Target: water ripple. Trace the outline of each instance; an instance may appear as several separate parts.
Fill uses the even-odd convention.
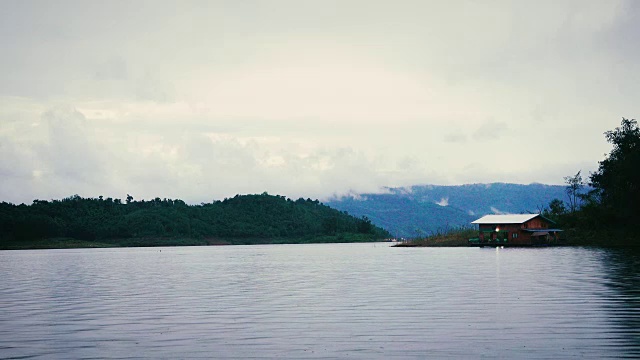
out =
[[[621,251],[580,248],[535,249],[477,249],[391,248],[383,244],[324,244],[220,247],[52,250],[40,251],[2,251],[0,259],[0,358],[120,358],[199,358],[252,359],[275,358],[309,359],[436,358],[632,358],[640,356],[640,255]]]

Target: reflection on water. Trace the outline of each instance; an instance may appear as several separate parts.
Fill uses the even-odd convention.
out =
[[[216,247],[0,251],[0,358],[197,358],[386,358],[499,357],[503,358],[640,357],[640,255],[623,251],[579,248],[521,249],[470,248],[391,248],[384,244],[325,244]]]
[[[610,289],[613,296],[608,304],[611,318],[614,321],[616,330],[626,335],[620,340],[625,346],[635,350],[633,353],[636,357],[640,358],[640,320],[640,250],[634,249],[633,251],[627,250],[616,250],[602,251],[601,254],[602,263],[606,270],[603,275],[606,286]]]

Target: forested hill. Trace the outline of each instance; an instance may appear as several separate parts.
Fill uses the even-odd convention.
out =
[[[60,200],[47,201],[35,199],[31,205],[16,205],[4,202],[0,204],[0,248],[59,247],[88,246],[139,246],[229,244],[370,241],[391,236],[384,230],[375,226],[366,218],[357,218],[324,205],[317,200],[305,199],[292,200],[281,196],[264,194],[258,195],[237,195],[232,198],[199,205],[188,205],[181,200],[161,199],[135,201],[129,195],[124,203],[119,199],[105,198],[83,198],[77,195]]]

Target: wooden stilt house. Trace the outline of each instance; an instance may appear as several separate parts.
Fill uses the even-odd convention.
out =
[[[468,240],[470,244],[477,245],[508,245],[523,246],[555,244],[558,240],[558,234],[561,230],[554,227],[555,223],[551,220],[539,214],[511,214],[509,215],[485,215],[471,223],[479,225],[479,234],[478,238]]]

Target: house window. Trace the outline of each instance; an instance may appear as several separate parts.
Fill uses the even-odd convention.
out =
[[[515,239],[518,237],[518,233],[514,232],[512,235],[512,238]]]

